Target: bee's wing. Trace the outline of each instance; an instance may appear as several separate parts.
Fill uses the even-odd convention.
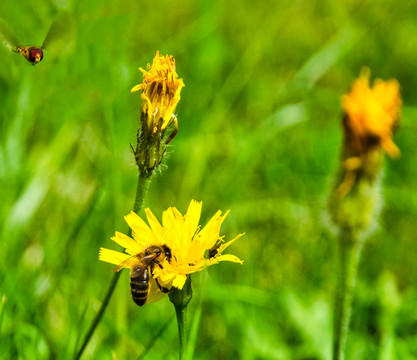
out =
[[[140,258],[140,254],[137,254],[133,255],[122,262],[113,269],[113,272],[117,272],[126,267],[131,267],[136,263],[137,263]]]
[[[133,277],[137,277],[141,276],[151,263],[157,258],[158,254],[155,253],[147,255],[143,255],[143,253],[137,255],[137,260],[139,260],[131,269],[131,276]]]
[[[3,19],[0,18],[0,39],[4,46],[8,48],[8,49],[12,51],[16,51],[17,47],[20,45],[17,39],[12,31]]]
[[[55,52],[59,52],[72,43],[73,37],[74,27],[74,23],[72,15],[68,12],[62,12],[52,24],[49,30],[41,47],[43,49],[52,50]]]

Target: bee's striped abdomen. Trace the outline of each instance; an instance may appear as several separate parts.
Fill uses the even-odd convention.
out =
[[[145,303],[147,299],[149,288],[149,280],[148,269],[145,269],[142,274],[136,277],[131,276],[130,280],[130,284],[132,297],[135,303],[139,306],[143,306]]]

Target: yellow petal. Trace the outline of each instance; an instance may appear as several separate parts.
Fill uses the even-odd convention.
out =
[[[219,262],[224,261],[228,261],[243,264],[243,261],[237,257],[233,255],[229,254],[224,254],[226,255],[221,255],[214,258],[213,259],[217,260]]]
[[[188,218],[189,226],[192,232],[195,232],[199,224],[201,213],[202,206],[202,202],[198,202],[192,199],[187,210],[186,217]]]
[[[384,150],[390,157],[395,158],[399,157],[400,155],[400,151],[396,145],[395,145],[391,139],[385,139],[382,143],[382,147]]]
[[[171,207],[171,209],[174,215],[175,219],[176,220],[180,222],[183,222],[184,220],[182,215],[181,212],[179,212],[177,208],[173,207]]]
[[[157,219],[148,207],[145,211],[149,225],[154,233],[158,238],[158,239],[162,245],[162,243],[163,228]]]
[[[158,239],[148,225],[147,225],[136,213],[132,212],[124,217],[129,226],[132,230],[132,234],[135,240],[143,247],[145,247],[150,244],[157,244]]]
[[[143,251],[144,246],[142,246],[139,243],[128,236],[122,233],[116,231],[115,236],[114,235],[111,239],[121,246],[127,250],[129,254],[133,255]]]
[[[140,84],[135,86],[131,89],[131,91],[132,93],[137,91],[142,90],[142,84]]]
[[[129,258],[130,256],[127,254],[112,250],[104,248],[100,248],[99,259],[99,260],[113,264],[118,265]]]
[[[172,210],[172,207],[169,208],[163,212],[162,219],[162,223],[164,228],[170,229],[175,227],[176,223],[174,214]]]
[[[187,278],[185,275],[177,275],[174,280],[172,286],[181,290],[183,287]]]
[[[205,231],[207,231],[213,233],[218,233],[220,232],[220,228],[223,222],[230,212],[230,210],[226,211],[224,215],[222,217],[221,214],[222,212],[219,210],[210,220],[202,230],[203,235]]]
[[[238,239],[244,235],[245,235],[245,233],[241,233],[243,234],[240,234],[233,239],[224,244],[220,246],[218,252],[221,253],[228,247],[232,244]]]

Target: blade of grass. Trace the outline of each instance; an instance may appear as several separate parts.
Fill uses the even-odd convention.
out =
[[[201,273],[200,292],[199,301],[196,309],[193,315],[193,320],[190,332],[185,356],[185,360],[192,360],[194,357],[194,353],[197,340],[198,333],[201,317],[202,310],[202,306],[206,285],[208,274],[207,276],[207,271],[203,271],[202,275]]]
[[[145,348],[142,352],[138,357],[137,360],[143,360],[155,344],[156,342],[162,335],[168,327],[172,321],[173,317],[174,319],[174,315],[173,313],[159,330],[153,337]]]

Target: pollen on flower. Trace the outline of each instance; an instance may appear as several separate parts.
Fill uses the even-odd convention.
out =
[[[378,146],[390,156],[394,157],[399,155],[399,150],[392,140],[393,132],[399,121],[401,102],[399,83],[393,79],[387,81],[383,81],[379,79],[375,80],[371,88],[369,83],[370,73],[369,69],[366,68],[361,71],[360,77],[353,83],[350,93],[342,97],[342,106],[345,112],[345,126],[347,141],[351,152],[360,155]]]
[[[184,84],[183,79],[179,78],[176,70],[174,57],[171,55],[161,56],[158,50],[153,60],[152,67],[149,63],[146,70],[139,68],[143,75],[143,82],[131,89],[131,92],[142,90],[141,97],[143,101],[142,106],[142,111],[145,115],[150,132],[155,133],[158,122],[162,119],[161,129],[163,130],[173,121],[172,117],[180,98],[180,94]]]
[[[100,260],[117,265],[116,272],[124,267],[132,269],[140,264],[146,256],[146,250],[158,248],[162,250],[153,258],[158,262],[150,261],[142,266],[150,269],[152,283],[149,289],[148,303],[159,300],[161,296],[161,289],[183,288],[188,275],[202,270],[209,266],[216,264],[222,261],[228,261],[243,264],[242,260],[232,254],[223,254],[224,250],[244,234],[240,234],[228,242],[224,242],[224,236],[220,236],[220,228],[228,212],[223,215],[219,210],[208,222],[203,228],[199,225],[202,203],[192,200],[185,215],[183,215],[173,206],[162,213],[162,225],[149,209],[145,209],[148,224],[132,211],[125,219],[132,231],[132,238],[117,231],[112,239],[121,246],[125,248],[125,253],[103,248],[100,249]]]

